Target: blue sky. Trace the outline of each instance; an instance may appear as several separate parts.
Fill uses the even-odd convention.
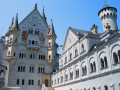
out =
[[[41,14],[42,14],[43,7],[44,5],[45,12],[47,19],[48,24],[50,25],[50,21],[52,17],[52,19],[54,24],[55,31],[57,35],[57,42],[59,45],[63,45],[64,43],[65,38],[68,27],[70,26],[73,28],[85,30],[89,31],[93,24],[96,24],[98,27],[98,32],[102,33],[103,31],[102,25],[99,18],[98,13],[99,10],[104,6],[105,2],[105,0],[2,0],[0,3],[0,36],[5,34],[7,31],[10,25],[12,17],[14,16],[15,18],[16,13],[18,13],[19,21],[19,22],[23,20],[34,8],[35,3],[37,3],[38,9]],[[118,27],[120,30],[120,0],[106,0],[108,5],[112,6],[113,7],[117,8],[118,13],[117,11],[118,18],[117,23],[118,21]],[[61,53],[61,50],[59,50],[59,53]]]

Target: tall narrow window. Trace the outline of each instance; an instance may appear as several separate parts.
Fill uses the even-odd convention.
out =
[[[78,56],[78,50],[76,48],[75,53],[75,57]]]
[[[84,50],[84,45],[82,44],[81,49],[82,53]]]
[[[22,85],[24,85],[24,78],[22,81]]]
[[[38,80],[38,85],[40,85],[40,80]]]
[[[106,56],[104,57],[105,67],[107,67],[108,66],[107,61],[107,57]]]
[[[72,60],[72,53],[70,53],[70,60]]]
[[[105,68],[104,67],[104,62],[102,58],[100,59],[101,63],[101,69]]]
[[[108,90],[108,86],[106,84],[104,87],[104,90]]]
[[[17,85],[19,85],[19,79],[17,79]]]
[[[118,55],[120,61],[120,50],[118,50]]]
[[[113,56],[114,62],[115,64],[118,63],[118,58],[116,53],[114,51]]]
[[[32,80],[32,85],[34,85],[34,80]]]

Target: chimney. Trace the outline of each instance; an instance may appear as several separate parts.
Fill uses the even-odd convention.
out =
[[[94,34],[98,34],[98,26],[94,24],[91,29],[92,33]]]

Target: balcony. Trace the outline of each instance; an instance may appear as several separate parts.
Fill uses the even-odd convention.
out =
[[[27,47],[27,49],[35,50],[39,50],[40,46],[38,45],[28,44]]]

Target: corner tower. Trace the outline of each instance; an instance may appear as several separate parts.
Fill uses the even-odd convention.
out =
[[[9,48],[7,50],[7,55],[6,60],[10,61],[11,62],[15,62],[16,61],[17,47],[18,36],[20,32],[20,30],[18,24],[18,15],[17,13],[15,20],[15,22],[13,18],[12,20],[12,23],[11,24],[8,31],[5,36],[9,38],[8,41],[8,45],[5,47]]]
[[[117,30],[118,29],[117,22],[117,9],[108,5],[108,3],[107,5],[105,1],[105,4],[103,8],[98,12],[98,14],[102,23],[104,32],[108,31],[109,30]]]
[[[51,67],[53,67],[56,63],[56,56],[57,50],[56,39],[57,37],[55,33],[53,23],[51,19],[51,21],[50,30],[47,35],[48,41],[48,61]]]

